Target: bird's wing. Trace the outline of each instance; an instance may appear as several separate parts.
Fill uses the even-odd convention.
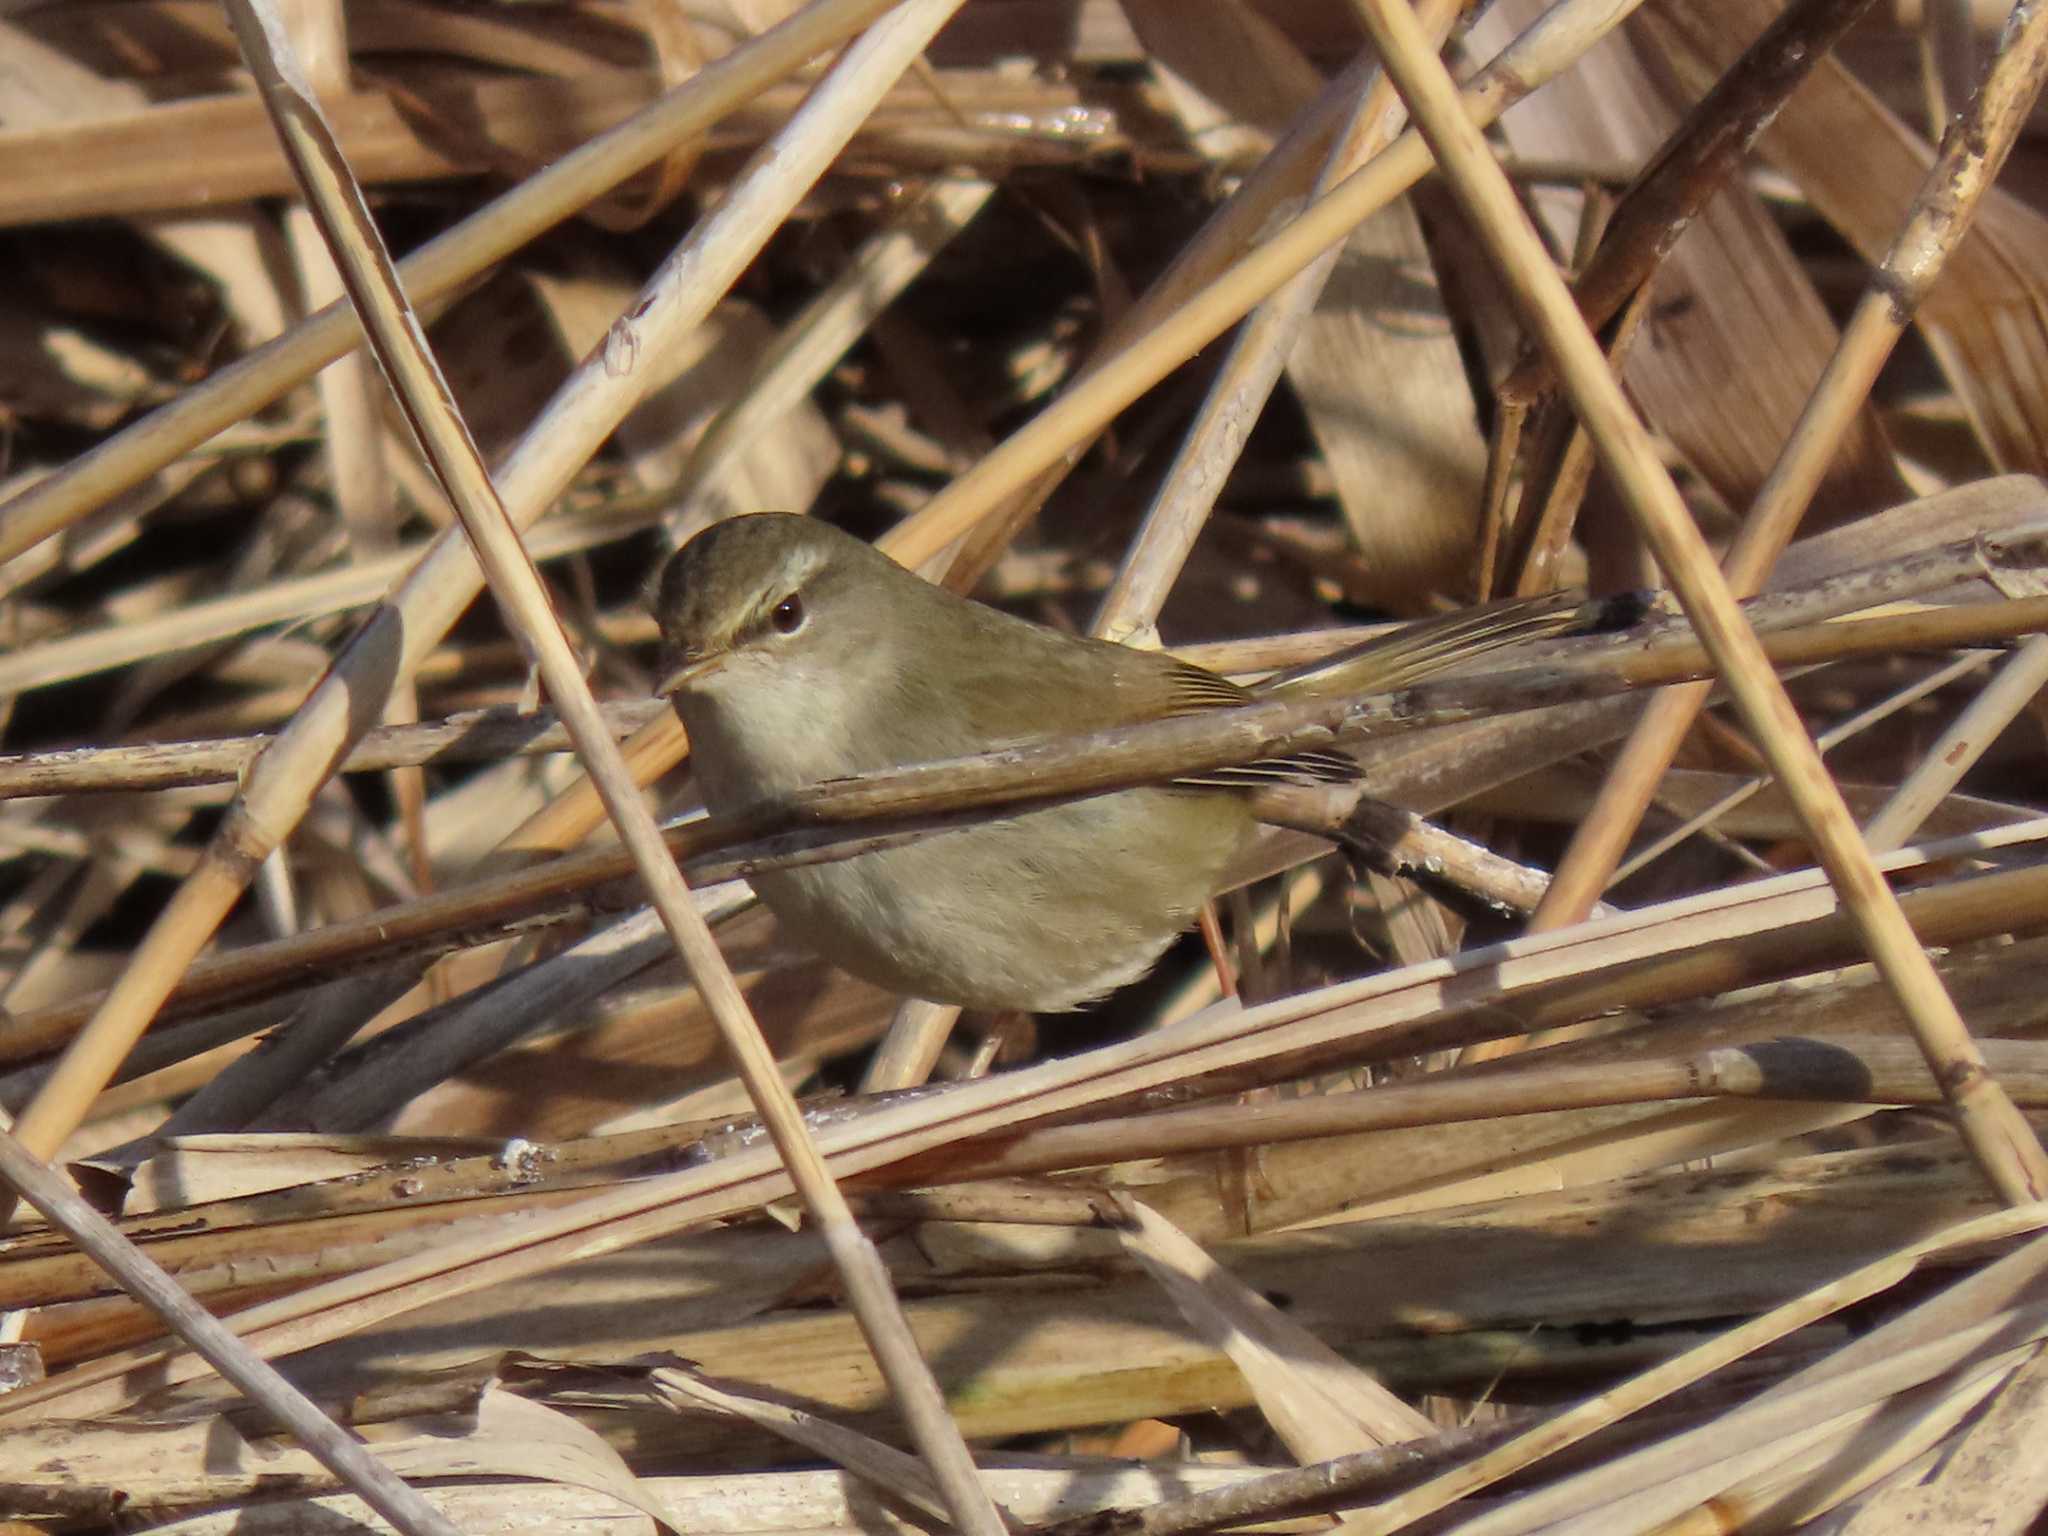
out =
[[[1176,779],[1175,784],[1192,787],[1260,787],[1277,783],[1306,784],[1345,782],[1358,778],[1360,768],[1349,756],[1337,751],[1308,750],[1297,753],[1209,771]],[[1166,717],[1177,717],[1248,703],[1257,696],[1251,691],[1215,673],[1185,662],[1161,657],[1168,685]]]

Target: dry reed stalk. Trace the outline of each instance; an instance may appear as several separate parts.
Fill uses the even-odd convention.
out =
[[[0,754],[0,798],[156,790],[233,782],[269,741],[266,735],[245,735],[197,741],[157,741],[117,747],[83,747],[52,752]],[[499,707],[405,725],[383,725],[368,732],[342,763],[339,772],[354,773],[433,763],[495,762],[513,756],[566,751],[568,734],[554,714]],[[631,700],[606,703],[601,708],[614,736],[626,735],[669,707],[661,700]]]
[[[1539,1528],[1579,1536],[1620,1529],[1657,1529],[1699,1503],[1713,1503],[1729,1484],[1841,1461],[1856,1447],[1875,1441],[1894,1454],[1912,1433],[1889,1409],[1919,1407],[1913,1396],[1976,1389],[1977,1402],[2034,1352],[2048,1327],[2048,1314],[2038,1307],[1994,1317],[1950,1341],[1931,1342],[1866,1367],[1853,1378],[1819,1384],[1787,1400],[1730,1413],[1701,1431],[1675,1437],[1667,1454],[1626,1456],[1596,1477],[1575,1479],[1551,1497],[1524,1496],[1470,1524],[1485,1536],[1519,1536]],[[2000,1338],[2019,1339],[2011,1348],[1998,1348]],[[1576,1494],[1578,1508],[1564,1501]]]
[[[1747,186],[1730,184],[1758,135],[1832,49],[1862,6],[1819,0],[1783,9],[1679,122],[1674,89],[1659,73],[1653,52],[1634,42],[1607,49],[1584,70],[1535,105],[1541,121],[1523,130],[1648,156],[1646,167],[1596,234],[1580,229],[1596,246],[1575,263],[1574,293],[1646,418],[1657,421],[1686,463],[1729,499],[1745,498],[1762,477],[1836,338],[1832,325],[1785,238]],[[1523,450],[1524,506],[1540,492],[1541,506],[1518,517],[1515,557],[1501,590],[1534,592],[1552,589],[1595,464],[1591,445],[1556,398],[1546,362],[1525,360],[1499,390],[1512,410],[1540,402],[1535,436]],[[1901,486],[1872,420],[1842,443],[1830,471],[1837,506],[1856,509],[1897,499]],[[1644,325],[1652,325],[1653,347],[1635,344]]]
[[[730,878],[767,862],[842,857],[980,808],[1118,789],[1328,741],[1358,728],[1409,726],[1436,710],[1445,719],[1541,705],[1614,688],[1610,674],[1596,670],[1582,683],[1566,668],[1548,667],[1479,681],[1420,685],[1394,694],[1307,704],[1264,703],[997,753],[858,776],[794,796],[753,818],[692,824],[669,833],[670,847],[699,879]],[[262,976],[325,970],[468,928],[531,914],[628,872],[629,862],[614,851],[574,855],[321,929],[292,940],[200,962],[164,995],[184,1001],[247,996]],[[1770,635],[1766,652],[1787,666],[1913,647],[1970,644],[2048,624],[2048,598],[1827,624]],[[105,999],[89,999],[20,1013],[0,1036],[0,1050],[17,1057],[59,1043],[78,1027],[86,1007],[105,1007]],[[1623,653],[1618,668],[1633,683],[1699,676],[1712,665],[1696,642],[1676,641]],[[1325,791],[1326,815],[1349,814],[1340,797],[1389,793],[1387,781]],[[1599,664],[1616,665],[1598,640],[1587,645]]]
[[[1753,728],[1880,967],[1898,993],[1914,1033],[1950,1092],[1959,1123],[1994,1185],[2015,1205],[2048,1193],[2048,1153],[1984,1067],[1967,1030],[1906,922],[1754,633],[1750,629],[1639,421],[1625,402],[1603,358],[1446,74],[1408,11],[1379,0],[1361,0],[1374,39],[1446,173],[1486,238],[1497,269],[1552,355],[1605,462],[1719,668],[1720,676]]]
[[[634,118],[549,166],[401,264],[413,303],[425,306],[578,210],[600,192],[644,169],[742,103],[840,43],[887,9],[891,0],[818,0],[715,62]],[[225,369],[69,466],[0,505],[0,564],[52,536],[260,408],[361,343],[353,310],[336,303]]]
[[[2013,24],[1966,115],[1951,125],[1934,164],[1878,271],[1872,276],[1772,473],[1760,490],[1725,561],[1729,586],[1741,596],[1757,589],[1792,535],[1852,419],[1860,412],[1882,366],[1968,230],[2007,155],[2048,70],[2048,10],[2022,8],[2013,12]],[[1569,923],[1589,906],[1616,867],[1666,766],[1707,699],[1704,689],[1677,689],[1652,705],[1609,770],[1606,790],[1561,858],[1548,898],[1534,921],[1544,927]]]
[[[1573,288],[1589,327],[1601,330],[1651,277],[1704,204],[1733,176],[1763,130],[1793,92],[1869,7],[1863,0],[1806,0],[1787,7],[1715,84],[1656,158],[1635,178],[1607,221]],[[1546,386],[1547,361],[1533,358],[1502,389],[1509,396],[1527,398]]]
[[[1818,1433],[1798,1429],[1786,1440],[1719,1460],[1709,1476],[1696,1475],[1686,1481],[1718,1484],[1718,1489],[1688,1510],[1655,1526],[1657,1536],[1706,1536],[1732,1518],[1758,1527],[1820,1517],[1906,1469],[1925,1471],[1933,1449],[2026,1369],[2006,1354],[1981,1371],[1971,1365],[1866,1406],[1833,1416]],[[1676,1501],[1660,1499],[1656,1489],[1647,1488],[1602,1507],[1599,1519],[1655,1518],[1653,1512]],[[1732,1483],[1736,1462],[1755,1463],[1759,1469]]]
[[[1569,1066],[1531,1065],[1510,1077],[1451,1072],[1362,1091],[1264,1103],[1206,1106],[1015,1133],[990,1151],[962,1150],[954,1170],[962,1177],[1016,1177],[1175,1154],[1274,1144],[1395,1128],[1625,1104],[1729,1096],[1873,1103],[1939,1104],[1940,1088],[1921,1062],[1886,1050],[1882,1039],[1867,1037],[1715,1049],[1693,1056]],[[2034,1042],[1985,1041],[1984,1048],[2002,1069],[2017,1074],[2014,1095],[2031,1108],[2044,1105],[2043,1054]]]
[[[2037,1350],[2032,1360],[2013,1373],[1979,1419],[1941,1448],[1940,1465],[1906,1470],[1917,1475],[1897,1474],[1866,1500],[1856,1517],[1869,1536],[1889,1522],[1896,1531],[1916,1524],[1957,1528],[1973,1520],[1983,1529],[2008,1536],[2048,1499],[2043,1470],[2026,1449],[2040,1434],[2044,1357]],[[1816,1501],[1800,1500],[1808,1508]]]
[[[1880,811],[1865,824],[1865,835],[1873,849],[1899,846],[1917,830],[1928,814],[1956,788],[1965,772],[1974,764],[2048,682],[2048,641],[2038,637],[2022,645],[1978,695],[1929,748],[1922,760]]]
[[[339,612],[372,603],[425,560],[433,559],[436,544],[373,557],[327,572],[275,582],[243,594],[187,604],[142,621],[107,625],[21,649],[0,658],[0,691],[16,693],[76,679],[167,653],[197,647],[273,625]],[[553,558],[580,552],[617,537],[624,529],[654,521],[644,510],[622,524],[611,519],[551,518],[534,531],[535,557]]]
[[[1117,1234],[1126,1252],[1139,1260],[1201,1335],[1228,1354],[1244,1376],[1265,1415],[1297,1461],[1308,1462],[1375,1447],[1426,1439],[1434,1432],[1430,1421],[1338,1354],[1219,1264],[1185,1233],[1144,1203],[1125,1197],[1119,1200]]]
[[[751,374],[696,443],[672,493],[682,505],[668,518],[669,534],[677,543],[718,516],[754,508],[729,506],[719,483],[730,462],[773,430],[783,415],[805,399],[886,309],[977,216],[996,189],[994,183],[974,177],[944,177],[916,195],[849,258],[842,268],[779,333],[773,345],[758,356]]]
[[[831,1464],[843,1467],[935,1522],[946,1518],[946,1507],[938,1489],[919,1462],[890,1446],[836,1424],[820,1416],[759,1397],[722,1387],[689,1370],[661,1367],[649,1374],[648,1388],[662,1400],[695,1409],[711,1408],[786,1438]]]
[[[607,730],[517,530],[461,417],[372,222],[369,207],[320,114],[277,17],[261,0],[235,0],[229,9],[239,42],[378,360],[511,625],[536,652],[539,670],[645,887],[703,996],[794,1185],[817,1221],[862,1327],[959,1529],[975,1536],[1000,1536],[1003,1528],[904,1318],[881,1261],[821,1159],[743,997]],[[920,54],[959,0],[901,6],[847,49],[810,98],[813,109],[865,114],[876,82],[893,79]],[[22,1122],[27,1129],[50,1086]]]
[[[326,428],[322,444],[352,562],[389,552],[398,542],[399,515],[394,478],[387,467],[385,434],[380,413],[383,391],[372,360],[358,350],[318,373],[314,382]],[[287,21],[310,87],[321,98],[347,92],[350,84],[348,29],[338,1],[293,7]],[[316,310],[343,297],[343,285],[307,208],[296,204],[284,211],[285,235],[307,309]],[[431,889],[432,875],[426,844],[424,775],[413,768],[400,768],[388,777],[415,882]],[[395,686],[384,720],[392,725],[420,718],[416,688],[410,679]],[[283,860],[275,855],[265,862],[265,873],[289,891]]]
[[[386,1122],[396,1106],[561,1018],[577,1000],[600,995],[665,957],[673,947],[659,914],[649,910],[597,931],[550,958],[452,1004],[442,1019],[356,1065],[338,1063],[303,1108],[308,1122],[327,1131],[363,1131]],[[692,891],[702,922],[713,925],[752,905],[752,892],[736,882]]]
[[[279,1419],[316,1458],[406,1536],[456,1536],[455,1526],[316,1407],[271,1366],[189,1296],[169,1275],[132,1245],[57,1174],[47,1168],[10,1133],[0,1129],[0,1177],[131,1294],[157,1314],[174,1333],[248,1397]]]
[[[1995,652],[1965,652],[1953,661],[1852,716],[1816,733],[1816,747],[1823,753],[1988,664]],[[1727,815],[1770,785],[1769,778],[1755,777],[1636,851],[1615,873],[1610,885],[1628,877],[1704,827],[1720,822]],[[1882,836],[1874,820],[1865,820],[1865,837],[1877,848],[1898,845]]]
[[[860,1482],[834,1470],[773,1470],[642,1478],[642,1484],[682,1529],[740,1536],[787,1536],[865,1530],[908,1536],[917,1526],[876,1506]],[[130,1507],[147,1512],[162,1536],[295,1536],[317,1521],[364,1523],[374,1516],[360,1501],[340,1494],[253,1498],[263,1473],[254,1469],[290,1459],[289,1476],[301,1470],[291,1452],[265,1446],[275,1459],[267,1464],[252,1450],[244,1474],[177,1476],[206,1434],[222,1438],[219,1424],[180,1426],[180,1432],[152,1436],[168,1475],[150,1481]],[[1002,1504],[1025,1523],[1113,1515],[1126,1506],[1149,1505],[1162,1496],[1225,1490],[1258,1477],[1264,1468],[1186,1464],[1166,1468],[1078,1459],[1065,1465],[988,1468],[985,1473]],[[557,1484],[448,1478],[435,1490],[442,1509],[466,1531],[485,1531],[510,1520],[543,1520],[567,1529],[618,1518],[619,1503],[608,1491]],[[124,1453],[111,1430],[89,1442],[66,1436],[86,1486],[108,1486],[121,1480],[111,1470],[135,1463],[133,1430]],[[436,1415],[433,1428],[460,1435],[478,1415],[458,1413]],[[237,1498],[250,1501],[191,1514],[193,1505],[221,1506]]]

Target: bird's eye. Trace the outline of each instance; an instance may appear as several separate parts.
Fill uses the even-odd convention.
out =
[[[800,596],[792,593],[781,600],[771,612],[770,621],[775,630],[784,635],[792,635],[802,628],[806,622],[807,614]]]

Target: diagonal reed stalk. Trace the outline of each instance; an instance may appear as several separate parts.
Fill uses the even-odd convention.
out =
[[[176,1281],[8,1132],[0,1129],[0,1177],[129,1293],[157,1314],[174,1333],[255,1403],[273,1415],[326,1467],[405,1536],[456,1536],[456,1527],[348,1432],[327,1416],[246,1343],[183,1290]]]
[[[2031,110],[2048,70],[2048,7],[2024,4],[2014,10],[1997,56],[1967,112],[1954,121],[1890,252],[1869,282],[1773,471],[1759,491],[1724,562],[1725,580],[1738,597],[1758,590],[1796,528],[1849,425],[1861,410],[1877,375],[1964,236]],[[1651,704],[1608,772],[1602,791],[1569,844],[1532,926],[1549,929],[1579,920],[1597,898],[1625,852],[1665,770],[1709,695],[1704,687],[1674,689]]]
[[[1577,307],[1413,13],[1399,0],[1357,0],[1382,57],[1530,329],[1549,352],[1626,506],[1655,554],[1782,785],[1937,1076],[1947,1089],[1959,1128],[1995,1189],[2014,1205],[2048,1195],[2048,1159],[2032,1129],[1997,1083],[1903,915],[1774,670]]]
[[[534,566],[501,500],[400,284],[364,197],[301,77],[281,24],[266,0],[230,0],[230,17],[282,143],[394,394],[437,480],[453,504],[509,624],[535,653],[539,669],[638,873],[709,1009],[756,1108],[839,1269],[850,1303],[963,1534],[1002,1536],[1003,1528],[898,1303],[879,1255],[864,1234],[810,1139],[799,1109],[614,742]],[[848,51],[819,89],[821,99],[864,77],[893,77],[918,56],[959,0],[928,0],[893,11]]]

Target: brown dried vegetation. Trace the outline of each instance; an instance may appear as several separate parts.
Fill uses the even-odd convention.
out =
[[[603,0],[502,4],[32,0],[0,9],[0,1094],[0,1174],[30,1201],[0,1242],[0,1514],[55,1530],[273,1531],[512,1524],[750,1532],[931,1528],[1440,1530],[2025,1530],[2043,1506],[2048,1239],[2040,700],[2048,674],[2048,201],[2034,95],[2048,68],[2048,9],[1983,0],[972,0]],[[1672,588],[1622,633],[1542,643],[1480,677],[1326,707],[1267,703],[998,762],[848,780],[740,823],[669,828],[690,895],[652,880],[627,771],[665,815],[694,806],[680,732],[658,702],[646,583],[668,549],[713,518],[762,506],[813,512],[984,601],[1250,677],[1329,653],[1373,623],[1566,586]],[[1084,793],[1331,740],[1361,755],[1358,785],[1270,793],[1268,833],[1205,934],[1083,1016],[962,1020],[825,968],[735,878],[764,859],[830,857],[1034,794]],[[406,336],[408,302],[425,323],[447,398]]]

